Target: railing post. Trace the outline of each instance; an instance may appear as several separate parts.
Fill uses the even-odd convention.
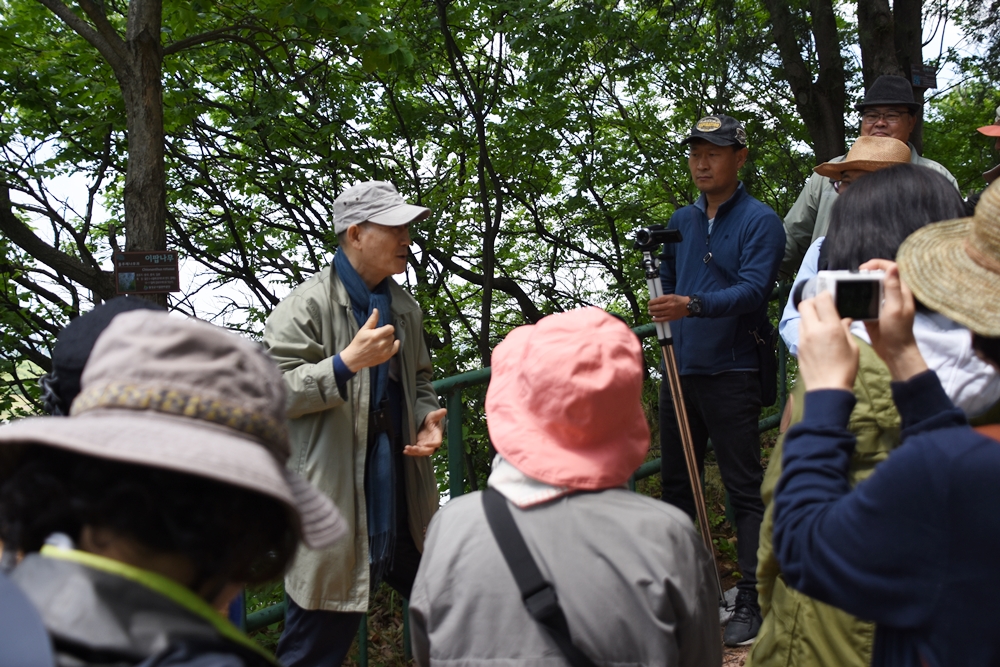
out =
[[[462,428],[463,410],[461,389],[457,389],[448,395],[447,402],[448,418],[447,432],[448,438],[449,480],[450,497],[455,498],[465,493],[464,474],[465,463],[464,458],[464,448]]]
[[[408,598],[402,598],[403,627],[404,661],[408,662],[412,660],[411,642],[410,637],[409,611]]]
[[[359,624],[358,637],[358,646],[359,650],[358,663],[358,667],[368,667],[368,626],[368,614],[364,613]]]

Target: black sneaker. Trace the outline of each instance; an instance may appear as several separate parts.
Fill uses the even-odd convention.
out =
[[[741,590],[736,597],[734,613],[726,627],[723,638],[724,644],[731,647],[748,645],[753,642],[757,635],[762,622],[762,617],[757,601],[757,597],[755,592]]]

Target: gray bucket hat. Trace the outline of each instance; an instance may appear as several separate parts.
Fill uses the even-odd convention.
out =
[[[176,471],[247,489],[276,499],[292,510],[304,543],[311,548],[326,548],[346,533],[346,523],[330,499],[284,466],[290,454],[285,413],[285,390],[279,370],[261,347],[213,324],[150,310],[140,310],[117,315],[96,341],[81,377],[81,391],[72,404],[69,417],[30,417],[0,427],[0,447],[43,445],[91,456]]]

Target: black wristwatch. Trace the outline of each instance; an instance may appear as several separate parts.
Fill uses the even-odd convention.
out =
[[[701,317],[703,304],[700,297],[696,295],[689,296],[689,302],[687,303],[688,317]]]

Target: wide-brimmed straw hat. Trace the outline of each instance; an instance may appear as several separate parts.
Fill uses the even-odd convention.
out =
[[[284,466],[290,453],[285,414],[285,391],[278,367],[258,345],[211,324],[147,309],[117,315],[96,341],[81,377],[81,391],[72,404],[69,417],[29,417],[0,427],[0,446],[50,446],[96,457],[176,471],[240,487],[277,499],[291,509],[304,542],[313,549],[329,546],[346,532],[346,523],[330,499]]]
[[[973,217],[930,224],[912,233],[898,249],[897,262],[902,277],[922,303],[984,337],[1000,337],[1000,219],[1000,182],[995,182],[982,193]]]
[[[592,307],[546,316],[536,324],[516,328],[493,350],[492,373],[485,404],[489,434],[496,451],[525,475],[548,484],[590,490],[615,487],[624,484],[646,456],[651,438],[641,401],[644,366],[641,345],[634,333],[620,320],[597,308]]]
[[[1000,106],[996,110],[996,116],[993,124],[978,128],[978,132],[991,137],[1000,137]]]
[[[891,137],[863,136],[856,140],[843,161],[839,162],[826,162],[814,167],[814,171],[823,176],[835,179],[839,179],[843,171],[856,170],[871,172],[897,164],[910,162],[911,156],[910,148],[903,142]]]

